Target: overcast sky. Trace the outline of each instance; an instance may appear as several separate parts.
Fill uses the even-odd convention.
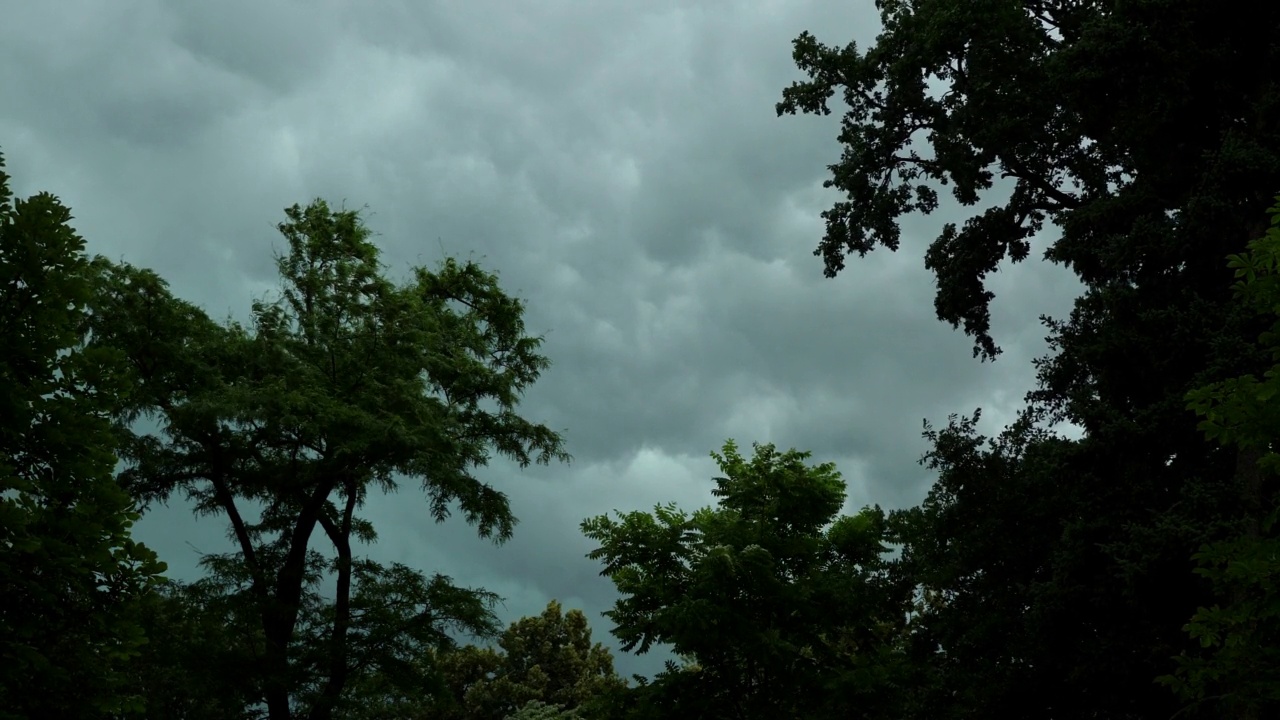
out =
[[[47,189],[71,207],[89,251],[153,269],[214,318],[248,321],[250,302],[279,287],[271,253],[288,249],[275,229],[286,206],[320,197],[336,206],[363,207],[392,279],[404,280],[411,265],[435,266],[444,254],[476,258],[527,304],[526,324],[554,365],[527,395],[521,414],[564,432],[574,463],[526,470],[495,462],[481,476],[508,494],[520,522],[512,542],[496,548],[458,518],[436,526],[414,482],[365,508],[381,536],[369,554],[500,593],[504,622],[537,613],[553,598],[587,612],[597,639],[616,647],[602,616],[617,597],[578,529],[585,517],[675,501],[688,511],[710,504],[716,466],[708,453],[734,437],[749,457],[752,441],[812,451],[814,463],[834,461],[848,483],[847,512],[872,503],[890,509],[919,503],[934,477],[916,462],[927,449],[921,420],[943,427],[949,414],[983,409],[982,431],[991,436],[1012,419],[1035,380],[1030,360],[1046,351],[1039,314],[1064,317],[1080,287],[1067,271],[1038,260],[1052,234],[1038,239],[1030,261],[992,277],[994,336],[1006,353],[994,364],[973,359],[970,339],[934,317],[932,275],[923,268],[923,251],[944,223],[968,216],[947,203],[934,216],[905,218],[901,251],[878,250],[829,280],[813,251],[824,232],[820,214],[836,197],[820,186],[840,154],[837,117],[775,117],[782,89],[802,77],[791,59],[791,39],[808,29],[825,43],[870,45],[880,28],[873,2],[725,0],[346,2],[94,0],[0,1],[0,145],[19,197]],[[186,506],[177,502],[146,515],[134,533],[161,554],[176,578],[196,579],[198,553],[229,550],[222,519],[193,520]],[[619,671],[652,673],[663,657],[617,654]]]

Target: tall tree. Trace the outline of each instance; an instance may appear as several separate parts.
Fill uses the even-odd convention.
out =
[[[956,502],[972,510],[962,520],[932,523],[915,534],[946,550],[947,563],[966,552],[970,569],[953,582],[1017,571],[1032,593],[1019,598],[1031,637],[990,633],[983,641],[1001,648],[975,660],[990,678],[1006,677],[1016,665],[1022,681],[980,684],[988,710],[1028,717],[1168,717],[1180,708],[1177,699],[1151,682],[1187,644],[1180,626],[1211,597],[1209,584],[1191,574],[1190,555],[1204,543],[1229,536],[1242,508],[1251,507],[1257,452],[1206,443],[1183,399],[1188,391],[1232,376],[1265,371],[1269,359],[1252,342],[1265,325],[1231,300],[1222,259],[1264,232],[1263,212],[1280,177],[1280,5],[1259,3],[1224,14],[1207,4],[1167,0],[881,0],[883,31],[869,49],[827,47],[805,32],[795,42],[795,61],[809,78],[784,90],[778,113],[829,113],[828,101],[839,90],[848,108],[840,127],[844,151],[826,184],[847,195],[824,214],[828,229],[818,249],[830,277],[842,272],[848,254],[899,246],[901,215],[938,209],[938,186],[948,186],[961,206],[995,203],[958,226],[949,222],[925,253],[925,265],[937,275],[937,316],[974,336],[976,356],[997,358],[985,278],[1005,260],[1023,261],[1047,220],[1062,231],[1043,255],[1072,269],[1086,287],[1068,321],[1046,319],[1053,354],[1038,361],[1038,389],[1028,396],[1027,417],[1036,422],[1072,421],[1086,431],[1076,444],[1030,438],[1033,461],[978,450],[960,426],[948,450],[955,474],[1021,476],[1004,484],[1003,510],[980,501],[983,484],[955,483]],[[953,626],[955,644],[1000,621],[1001,605],[973,599]],[[963,540],[994,536],[1003,529],[1018,531],[987,556],[963,550]],[[973,669],[945,661],[961,649],[935,647],[937,666],[966,674]],[[1010,526],[1009,509],[1033,507],[1042,521]],[[939,597],[960,613],[953,584]],[[1017,558],[1026,547],[1040,547],[1037,558]]]
[[[703,508],[690,516],[671,505],[612,518],[601,516],[583,521],[583,532],[601,545],[588,556],[600,560],[623,596],[609,613],[624,650],[644,652],[663,642],[691,661],[681,668],[672,663],[644,692],[649,705],[669,716],[717,718],[845,717],[893,709],[899,697],[893,686],[899,662],[898,645],[907,607],[905,589],[885,574],[886,522],[880,508],[868,508],[853,516],[837,517],[844,502],[844,484],[832,464],[806,466],[808,454],[792,450],[781,454],[771,445],[756,445],[754,458],[744,459],[730,440],[715,457],[726,477],[716,478],[717,509]]]
[[[125,664],[145,640],[139,620],[139,603],[165,570],[152,551],[131,539],[130,526],[138,518],[132,499],[114,481],[114,435],[107,415],[115,403],[114,396],[128,391],[117,356],[106,350],[86,347],[85,320],[98,282],[80,236],[70,227],[71,212],[49,193],[14,201],[0,155],[0,385],[0,585],[5,589],[0,615],[0,718],[93,718],[140,708],[141,697],[128,697],[123,688]]]
[[[125,265],[101,267],[110,284],[94,311],[94,342],[122,350],[132,363],[136,391],[118,417],[130,466],[120,477],[138,496],[152,501],[183,491],[199,513],[226,516],[261,624],[263,698],[272,719],[331,717],[348,684],[353,626],[353,585],[360,580],[353,544],[375,540],[374,527],[356,514],[371,490],[396,491],[402,475],[421,480],[431,517],[440,523],[457,507],[483,537],[505,542],[516,523],[505,494],[472,474],[496,452],[524,465],[568,459],[560,435],[515,414],[520,394],[550,363],[536,352],[541,340],[524,335],[522,302],[503,294],[495,277],[473,264],[447,260],[437,272],[415,267],[413,281],[399,288],[381,276],[377,250],[356,211],[332,211],[319,199],[307,207],[291,206],[280,228],[290,252],[276,258],[284,289],[277,301],[253,303],[253,333],[236,323],[217,326],[200,310],[171,296],[160,277]],[[333,608],[321,653],[298,657],[292,646],[300,636],[313,539],[333,548],[324,571],[332,578]],[[161,415],[167,442],[153,436],[131,437],[126,426],[144,411]],[[307,672],[319,672],[319,691],[307,691]],[[321,664],[318,669],[299,666],[309,660]]]

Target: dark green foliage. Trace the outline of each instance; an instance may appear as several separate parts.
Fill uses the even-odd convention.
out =
[[[501,628],[492,609],[499,599],[492,592],[454,587],[450,578],[438,574],[429,579],[398,563],[386,568],[366,560],[357,564],[348,665],[353,687],[346,695],[336,716],[342,718],[381,718],[419,712],[448,690],[441,667],[430,659],[458,649],[453,634],[461,633],[475,637],[493,637]],[[321,627],[327,628],[332,622],[333,607],[328,606]],[[323,635],[316,635],[312,646],[323,648]]]
[[[206,577],[190,585],[172,583],[148,604],[145,625],[150,642],[133,664],[132,688],[147,698],[148,718],[261,718],[267,714],[262,704],[265,638],[247,573],[236,556],[205,557]],[[365,560],[355,562],[347,652],[348,683],[333,716],[346,719],[428,716],[435,697],[445,692],[444,677],[431,657],[457,648],[451,632],[490,637],[499,631],[492,608],[497,598],[490,593],[456,588],[447,576],[428,578],[402,565],[384,566]],[[327,638],[334,622],[334,604],[320,596],[326,563],[319,552],[311,553],[295,636],[290,646],[293,661],[289,678],[296,713],[314,706],[328,681]]]
[[[1280,468],[1280,455],[1276,451],[1276,440],[1280,435],[1280,364],[1266,371],[1261,380],[1251,374],[1218,382],[1188,393],[1189,407],[1204,418],[1198,426],[1210,440],[1236,447],[1256,457],[1256,467],[1250,469],[1246,504],[1237,536],[1204,545],[1194,557],[1200,565],[1195,571],[1211,580],[1216,591],[1213,606],[1199,608],[1186,628],[1206,652],[1182,654],[1176,674],[1160,678],[1196,707],[1255,717],[1270,717],[1280,712],[1280,596],[1275,585],[1280,573],[1280,508],[1274,480]],[[1270,210],[1272,226],[1264,236],[1249,243],[1247,253],[1231,255],[1228,266],[1235,270],[1234,292],[1247,307],[1272,321],[1271,329],[1259,336],[1260,345],[1270,350],[1273,361],[1280,362],[1280,277],[1280,203]]]
[[[506,541],[515,523],[505,495],[472,475],[495,451],[522,464],[567,459],[559,435],[514,413],[521,392],[549,363],[536,352],[540,340],[524,336],[521,302],[504,295],[493,276],[470,263],[445,262],[437,273],[417,268],[412,282],[399,288],[380,276],[377,249],[354,211],[332,211],[318,200],[304,209],[294,205],[279,228],[289,243],[289,253],[278,258],[284,296],[273,303],[255,302],[252,333],[236,323],[218,327],[196,308],[171,296],[160,277],[125,265],[101,265],[107,288],[97,299],[92,327],[96,345],[122,351],[132,365],[135,391],[118,410],[121,443],[130,465],[120,478],[140,499],[153,500],[184,492],[199,513],[225,515],[240,553],[217,567],[215,575],[251,597],[262,629],[262,697],[273,720],[293,717],[328,718],[341,706],[355,648],[363,641],[359,610],[361,592],[406,592],[410,605],[437,602],[448,589],[391,568],[389,576],[358,561],[352,541],[373,542],[374,527],[356,515],[371,489],[395,491],[398,474],[419,479],[430,503],[423,515],[443,522],[455,505],[482,536]],[[333,574],[333,605],[317,628],[307,625],[318,616],[307,606],[308,586],[321,571]],[[167,439],[131,436],[126,427],[141,411],[160,414]],[[328,544],[334,554],[313,562],[312,541]],[[451,618],[427,615],[423,622],[437,628]],[[246,511],[262,510],[256,522]]]
[[[145,699],[145,718],[182,718],[186,720],[250,720],[259,718],[264,714],[254,707],[257,698],[261,697],[260,663],[262,636],[253,606],[241,597],[229,597],[212,591],[211,583],[204,581],[189,585],[171,581],[147,599],[142,618],[148,642],[130,664],[130,689]]]
[[[890,514],[890,527],[903,549],[894,571],[919,589],[908,647],[921,684],[911,696],[913,717],[978,717],[1000,706],[1015,706],[1032,717],[1051,715],[1069,678],[1072,646],[1082,640],[1070,634],[1078,628],[1056,625],[1055,613],[1080,599],[1063,596],[1059,581],[1081,570],[1091,549],[1079,542],[1093,518],[1061,516],[1060,508],[1073,502],[1071,485],[1057,481],[1074,444],[1035,429],[1026,415],[983,449],[985,439],[974,434],[980,411],[971,418],[952,420],[945,430],[925,432],[933,446],[925,461],[941,474],[926,500],[918,507]]]
[[[844,499],[844,485],[833,465],[805,466],[806,452],[778,453],[772,445],[757,446],[754,458],[745,460],[730,440],[716,458],[727,477],[717,478],[718,507],[700,509],[691,516],[673,506],[658,506],[653,513],[630,512],[615,520],[603,515],[583,522],[583,532],[601,545],[588,556],[600,560],[623,596],[609,613],[624,650],[648,651],[654,643],[668,644],[688,661],[682,668],[671,664],[652,684],[635,693],[636,703],[653,715],[712,718],[849,717],[849,713],[893,708],[897,695],[891,683],[907,606],[904,588],[885,576],[885,520],[878,507],[836,519]]]
[[[131,499],[114,481],[113,431],[106,415],[118,397],[129,393],[116,356],[108,350],[85,347],[85,321],[97,280],[81,239],[70,226],[71,212],[49,193],[14,201],[0,156],[0,430],[0,582],[4,598],[0,614],[0,718],[95,718],[140,707],[141,698],[127,695],[122,686],[124,665],[145,641],[139,621],[139,604],[164,568],[153,552],[130,539],[130,527],[138,517]]]
[[[1151,681],[1173,670],[1172,657],[1190,648],[1181,626],[1213,596],[1210,584],[1192,573],[1191,555],[1204,544],[1233,537],[1243,516],[1263,520],[1251,477],[1257,456],[1204,441],[1183,397],[1197,387],[1270,367],[1254,340],[1267,324],[1231,298],[1222,258],[1262,235],[1264,212],[1280,182],[1280,4],[1259,3],[1223,12],[1209,4],[1171,0],[1088,2],[985,0],[879,1],[885,29],[868,51],[823,46],[806,32],[795,43],[795,62],[810,77],[785,91],[778,113],[828,112],[827,101],[838,91],[848,105],[839,140],[845,149],[827,184],[847,195],[825,214],[828,232],[818,249],[831,276],[841,271],[849,253],[899,245],[898,219],[906,212],[934,210],[939,186],[949,186],[960,204],[997,203],[958,226],[948,224],[925,253],[925,264],[937,275],[937,315],[975,337],[975,355],[996,358],[985,278],[1005,260],[1023,261],[1046,221],[1062,230],[1043,255],[1072,269],[1086,286],[1069,320],[1046,320],[1053,355],[1038,361],[1039,383],[1021,420],[987,451],[965,423],[939,434],[932,457],[943,474],[926,505],[897,519],[905,544],[901,572],[918,579],[933,604],[912,623],[914,663],[932,675],[915,716],[932,718],[976,716],[1166,718],[1183,708],[1177,697]],[[1047,437],[1034,429],[1037,422],[1063,420],[1081,425],[1087,435],[1075,443]],[[997,178],[1013,181],[1010,197],[990,196]]]

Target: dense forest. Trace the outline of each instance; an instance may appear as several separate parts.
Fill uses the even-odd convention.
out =
[[[714,506],[688,511],[673,505],[584,519],[580,527],[619,594],[609,628],[625,653],[668,645],[678,657],[653,679],[620,677],[582,612],[558,604],[502,628],[491,592],[360,555],[378,529],[358,514],[368,496],[414,482],[437,521],[455,515],[497,543],[516,531],[507,498],[475,475],[495,453],[522,465],[568,461],[561,435],[518,414],[519,396],[551,363],[522,325],[523,306],[477,263],[448,260],[400,285],[386,279],[361,215],[317,201],[285,210],[280,298],[254,302],[252,326],[216,323],[151,271],[87,254],[68,209],[51,193],[15,199],[0,160],[0,585],[0,718],[350,719],[951,718],[1280,718],[1280,452],[1280,8],[1276,3],[1213,4],[1196,0],[877,0],[884,30],[869,49],[824,45],[807,32],[794,41],[794,60],[805,79],[783,90],[777,114],[829,114],[840,99],[840,150],[826,185],[841,192],[816,251],[831,278],[878,245],[898,251],[902,216],[936,211],[942,187],[973,214],[961,225],[945,224],[923,257],[936,279],[936,316],[972,336],[974,362],[1000,362],[985,278],[1005,261],[1022,262],[1048,221],[1059,233],[1043,258],[1071,269],[1085,287],[1067,320],[1044,320],[1052,353],[1036,361],[1037,383],[1017,420],[992,439],[976,434],[979,411],[925,430],[935,485],[918,507],[842,515],[846,488],[836,467],[769,445],[719,447]],[[130,527],[150,508],[175,496],[225,522],[237,552],[205,557],[199,582],[174,582],[155,551],[131,540]],[[1065,420],[1083,429],[1077,440],[1048,429]],[[160,422],[159,436],[135,432],[142,416]]]

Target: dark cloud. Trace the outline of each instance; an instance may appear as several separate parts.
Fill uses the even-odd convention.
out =
[[[874,502],[891,509],[919,502],[933,477],[916,462],[925,449],[921,420],[945,426],[947,414],[985,410],[981,429],[992,435],[1011,419],[1034,380],[1030,359],[1045,352],[1038,314],[1065,315],[1078,288],[1067,271],[1034,261],[991,277],[995,337],[1007,353],[995,364],[972,360],[970,339],[935,318],[923,251],[942,225],[966,216],[953,202],[929,218],[904,218],[902,251],[877,250],[829,281],[812,252],[824,232],[820,214],[835,197],[820,185],[839,153],[837,117],[774,117],[781,89],[800,77],[791,60],[791,39],[807,28],[829,43],[869,45],[879,28],[872,5],[777,2],[439,3],[237,2],[75,2],[11,4],[0,27],[0,145],[21,195],[49,189],[71,206],[91,251],[154,269],[214,317],[247,320],[250,302],[278,286],[271,254],[287,247],[275,231],[283,207],[318,197],[366,211],[392,278],[450,255],[476,257],[527,303],[529,331],[545,335],[544,352],[556,363],[527,395],[523,413],[566,432],[573,465],[525,470],[496,462],[483,476],[509,495],[522,524],[504,547],[481,540],[461,520],[435,525],[413,481],[365,508],[381,534],[371,553],[505,595],[505,619],[536,613],[552,598],[587,610],[605,641],[614,588],[583,555],[592,548],[577,527],[585,516],[676,501],[688,510],[708,504],[716,466],[708,455],[729,437],[813,451],[815,462],[836,461],[849,485],[849,510]],[[230,549],[221,522],[192,521],[184,504],[146,515],[138,531],[183,578],[195,576],[198,553]],[[618,658],[624,672],[655,670],[662,658]]]

